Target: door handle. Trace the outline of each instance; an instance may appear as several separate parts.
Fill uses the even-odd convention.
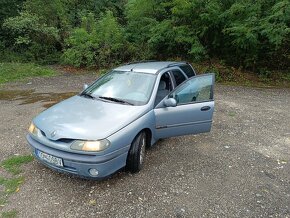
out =
[[[211,107],[209,106],[203,106],[201,109],[201,111],[206,111],[210,110]]]

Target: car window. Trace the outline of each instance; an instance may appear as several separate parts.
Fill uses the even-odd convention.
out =
[[[177,102],[177,104],[182,104],[198,102],[209,101],[213,99],[212,87],[213,85],[214,76],[211,74],[207,75],[206,75],[195,77],[189,80],[176,89],[175,91],[170,94],[169,98],[175,98]]]
[[[187,65],[181,65],[183,66],[179,66],[183,71],[189,78],[193,76],[195,76],[195,72],[193,70],[191,66]]]
[[[186,78],[180,70],[172,70],[172,73],[174,77],[176,82],[176,86],[180,85],[180,84],[186,80]]]
[[[152,74],[143,73],[135,72],[127,71],[129,72],[121,71],[113,71],[105,75],[84,91],[86,93],[91,95],[95,97],[99,97],[114,98],[126,101],[135,105],[142,105],[146,104],[151,96],[152,91],[155,83],[156,75]]]
[[[156,105],[164,98],[173,90],[173,88],[169,73],[167,72],[161,76],[158,87],[158,89],[155,101],[155,105]]]

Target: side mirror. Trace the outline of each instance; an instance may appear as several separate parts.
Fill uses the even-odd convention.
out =
[[[167,107],[176,107],[177,105],[177,101],[173,98],[168,98],[164,100],[164,105]]]
[[[83,86],[83,90],[87,89],[88,88],[88,84],[84,84]]]

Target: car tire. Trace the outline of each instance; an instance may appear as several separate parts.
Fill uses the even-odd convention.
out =
[[[127,169],[132,173],[136,173],[140,171],[142,169],[144,161],[145,156],[146,138],[146,133],[143,131],[142,131],[135,137],[131,145],[130,149],[128,153],[127,162]]]

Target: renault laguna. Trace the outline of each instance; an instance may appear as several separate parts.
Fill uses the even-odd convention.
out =
[[[190,64],[183,62],[140,62],[127,64],[117,68],[99,78],[89,86],[85,86],[82,92],[47,109],[34,118],[29,128],[27,140],[31,147],[34,156],[43,164],[55,170],[93,179],[102,179],[125,167],[131,172],[135,173],[141,170],[144,163],[145,150],[154,144],[159,139],[190,134],[209,132],[211,128],[214,108],[213,88],[214,84],[214,74],[207,74],[197,75]]]

